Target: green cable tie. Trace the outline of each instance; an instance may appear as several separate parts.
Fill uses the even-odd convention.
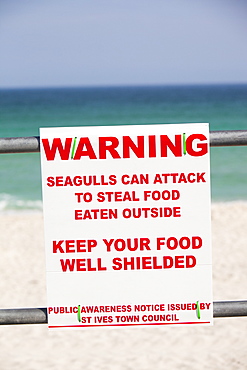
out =
[[[183,154],[186,155],[186,135],[187,134],[183,133]]]
[[[198,319],[200,319],[201,318],[200,311],[199,301],[196,302],[197,307],[196,312]]]
[[[77,137],[75,137],[73,141],[72,151],[71,155],[71,159],[75,158],[74,157],[76,143]]]
[[[78,305],[78,309],[77,318],[80,323],[81,321],[81,314],[80,305]]]

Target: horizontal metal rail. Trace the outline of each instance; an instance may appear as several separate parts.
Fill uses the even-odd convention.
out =
[[[36,136],[31,137],[18,137],[4,138],[0,138],[0,153],[23,153],[40,152],[40,137]],[[229,146],[247,146],[247,130],[236,130],[234,131],[214,131],[210,132],[210,147]]]
[[[47,308],[22,308],[20,309],[0,309],[0,325],[7,325],[28,324],[44,324],[48,322]]]
[[[30,153],[39,152],[40,150],[40,138],[35,136],[31,137],[18,137],[4,138],[0,138],[0,153]]]
[[[47,308],[25,308],[21,309],[0,309],[0,325],[6,325],[29,324],[44,324],[48,323]],[[234,317],[247,316],[247,301],[225,301],[221,302],[213,302],[213,318],[226,317]]]

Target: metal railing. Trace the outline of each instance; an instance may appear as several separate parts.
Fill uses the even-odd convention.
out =
[[[0,325],[32,324],[44,324],[48,322],[47,308],[23,308],[21,309],[0,309]],[[36,136],[31,137],[22,137],[0,138],[0,153],[25,153],[40,152],[40,138]],[[247,130],[238,130],[234,131],[218,131],[210,132],[210,147],[233,146],[247,146]],[[234,317],[247,316],[247,300],[243,300],[241,301],[227,301],[213,302],[213,317],[217,318],[222,317]]]
[[[0,138],[0,153],[23,153],[40,152],[40,139],[37,135],[32,137],[18,137],[4,138]],[[233,131],[216,131],[210,132],[210,146],[214,147],[221,146],[247,146],[247,130],[237,130]]]

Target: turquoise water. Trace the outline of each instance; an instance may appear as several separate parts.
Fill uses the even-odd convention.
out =
[[[54,89],[16,89],[0,90],[0,137],[39,136],[39,127],[66,126],[104,125],[166,123],[203,122],[210,122],[210,131],[221,130],[247,130],[247,85],[203,85],[201,86],[159,86],[137,87],[64,88]],[[0,211],[24,209],[41,209],[41,185],[39,152],[30,154],[1,154],[0,159]],[[239,200],[247,200],[247,147],[232,147],[230,148],[211,148],[211,167],[212,201]]]

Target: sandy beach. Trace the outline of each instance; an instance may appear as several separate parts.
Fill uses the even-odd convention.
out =
[[[115,369],[142,369],[247,369],[247,317],[241,318],[222,318],[214,319],[214,327],[170,327],[128,328],[107,330],[99,329],[89,329],[78,332],[69,331],[49,332],[46,325],[0,326],[0,369],[24,369],[28,370],[43,369]],[[1,272],[0,287],[0,308],[33,307],[46,307],[45,268],[45,258],[42,213],[0,214],[0,245],[1,251],[0,268]],[[213,203],[212,208],[213,279],[214,301],[247,299],[246,289],[247,283],[246,271],[247,267],[246,251],[247,231],[247,202]]]

